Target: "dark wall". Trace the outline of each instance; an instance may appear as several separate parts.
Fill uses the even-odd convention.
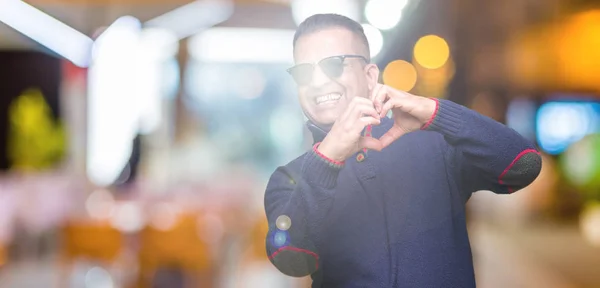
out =
[[[53,112],[55,117],[59,117],[59,93],[61,78],[61,60],[53,56],[39,52],[33,51],[0,51],[0,170],[6,170],[10,165],[7,155],[7,138],[9,125],[8,120],[8,109],[11,102],[25,90],[31,88],[36,88],[41,90]]]

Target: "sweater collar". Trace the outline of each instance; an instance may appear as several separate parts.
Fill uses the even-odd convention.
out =
[[[323,129],[311,121],[309,119],[306,123],[306,125],[313,137],[313,143],[322,142],[323,140],[326,136],[329,131]]]
[[[312,135],[313,139],[313,144],[315,144],[318,142],[322,142],[323,140],[327,135],[329,131],[322,128],[317,125],[313,122],[309,120],[306,123],[307,128],[308,128]],[[383,117],[381,123],[382,125],[387,124],[387,122],[391,121],[392,120],[387,117]]]

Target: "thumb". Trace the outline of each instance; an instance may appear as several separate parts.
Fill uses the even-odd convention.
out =
[[[365,137],[361,137],[359,141],[359,148],[361,149],[366,148],[370,150],[380,151],[382,150],[384,146],[380,140],[372,137],[367,136]]]

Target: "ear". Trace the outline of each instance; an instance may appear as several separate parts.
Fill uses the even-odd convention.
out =
[[[372,64],[367,64],[364,69],[365,69],[365,74],[367,78],[367,82],[369,91],[371,91],[375,88],[378,83],[380,72],[379,68],[376,64],[370,63]]]

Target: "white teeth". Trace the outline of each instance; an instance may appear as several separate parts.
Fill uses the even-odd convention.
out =
[[[341,98],[341,94],[337,93],[331,93],[329,94],[317,97],[316,99],[316,103],[319,104],[326,102],[339,100]]]

